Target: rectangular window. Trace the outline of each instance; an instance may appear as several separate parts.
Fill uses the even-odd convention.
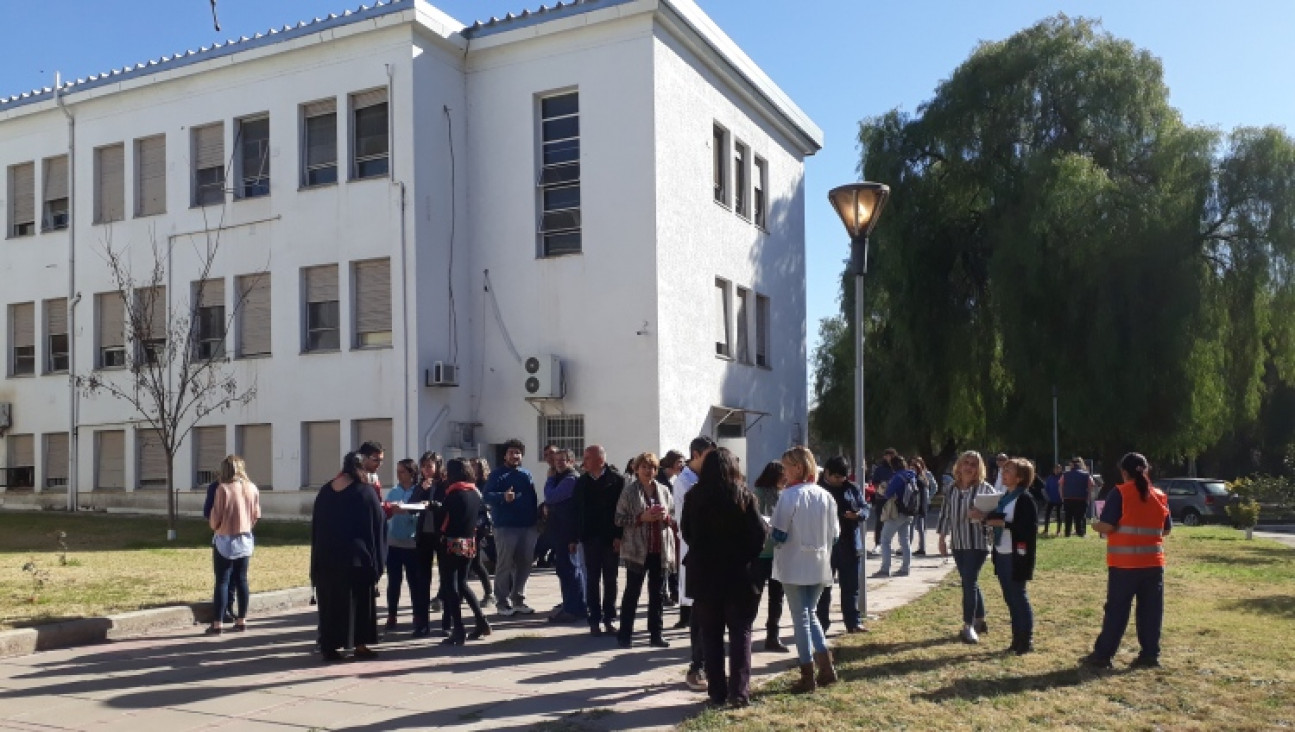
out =
[[[236,452],[243,457],[248,477],[261,489],[272,489],[272,426],[268,424],[256,424],[236,426]]]
[[[56,373],[68,371],[69,365],[67,322],[67,301],[63,298],[46,300],[43,304],[45,351],[45,373]]]
[[[42,231],[50,231],[66,229],[69,224],[68,161],[66,154],[44,159],[43,164],[42,219]]]
[[[196,303],[193,328],[195,349],[194,358],[199,361],[223,358],[225,354],[226,321],[225,312],[225,288],[223,279],[213,279],[193,283],[193,301]]]
[[[734,208],[738,215],[749,218],[747,182],[748,178],[747,173],[748,147],[740,142],[735,142],[734,147],[733,167],[734,171]]]
[[[324,422],[307,422],[303,424],[303,457],[302,464],[305,468],[304,485],[309,488],[316,488],[333,479],[339,472],[342,454],[340,424],[337,420]]]
[[[225,185],[224,162],[224,127],[223,122],[192,128],[192,152],[193,168],[192,191],[192,205],[196,207],[221,204],[225,202],[224,191]]]
[[[271,351],[271,277],[269,273],[237,276],[236,283],[241,303],[236,304],[238,324],[238,342],[236,354],[240,357],[269,355]]]
[[[94,214],[93,223],[98,224],[118,221],[124,219],[124,145],[120,143],[94,149]]]
[[[9,306],[10,331],[11,345],[10,376],[32,375],[35,373],[35,303],[20,303]]]
[[[125,432],[120,430],[104,430],[95,432],[95,449],[96,457],[94,486],[96,490],[101,489],[120,490],[125,488]]]
[[[582,454],[585,446],[584,415],[564,415],[560,416],[539,416],[539,437],[538,444],[545,446],[553,444],[561,448],[571,449],[576,455]]]
[[[165,145],[165,134],[135,140],[136,183],[135,188],[135,217],[142,217],[165,213],[166,174]]]
[[[389,142],[387,90],[385,88],[351,95],[352,123],[352,152],[353,156],[352,179],[360,179],[386,176],[389,170]]]
[[[138,331],[132,334],[137,343],[136,359],[141,364],[159,364],[165,359],[169,324],[166,288],[162,286],[147,288],[139,288],[135,290],[134,311],[129,325]]]
[[[197,427],[192,431],[194,458],[194,485],[202,489],[218,479],[220,464],[226,455],[226,430],[224,426]]]
[[[270,120],[268,115],[236,120],[236,148],[238,152],[238,184],[235,190],[236,198],[242,199],[266,196],[270,194],[270,151],[269,138]]]
[[[717,278],[715,282],[716,312],[715,316],[717,324],[715,349],[718,357],[732,358],[731,315],[731,299],[729,283],[722,279]]]
[[[540,146],[541,168],[538,178],[539,207],[541,212],[539,230],[542,257],[582,252],[582,240],[579,97],[577,91],[565,94],[540,99]]]
[[[67,487],[69,471],[69,433],[48,433],[43,436],[44,442],[44,457],[43,468],[45,489]]]
[[[328,99],[301,105],[303,145],[301,158],[303,166],[301,184],[303,188],[337,183],[337,130],[336,99]]]
[[[751,363],[749,343],[749,327],[748,320],[750,312],[749,305],[751,291],[744,288],[737,288],[736,336],[736,359],[742,363]]]
[[[757,366],[769,368],[771,364],[769,354],[770,314],[770,301],[768,297],[757,295],[756,302],[756,322],[755,333],[756,337],[755,352],[755,362]]]
[[[35,167],[33,162],[10,166],[8,170],[9,229],[7,234],[11,237],[35,235]]]
[[[137,489],[150,489],[165,488],[167,479],[166,468],[166,455],[160,434],[156,429],[136,429]]]
[[[753,218],[755,225],[763,229],[767,227],[767,204],[766,200],[767,180],[767,162],[756,155],[754,159],[754,172],[752,177],[753,189],[752,203],[753,207]]]
[[[713,194],[715,202],[724,205],[728,204],[727,178],[728,174],[728,148],[727,144],[728,138],[727,131],[716,124],[713,128]]]
[[[396,461],[391,454],[394,449],[392,419],[371,419],[369,420],[356,420],[352,423],[355,434],[353,444],[359,446],[368,441],[374,441],[382,445],[387,454],[387,458],[378,470],[379,478],[385,488],[395,484],[394,467]]]
[[[389,259],[353,263],[355,314],[355,346],[360,348],[392,345],[391,271]]]
[[[338,265],[327,265],[302,269],[305,306],[305,324],[306,328],[305,351],[335,351],[340,349],[339,326],[338,274]]]
[[[5,484],[8,490],[25,489],[32,489],[35,485],[35,470],[34,439],[33,435],[10,435],[7,439],[8,459]]]
[[[96,367],[100,369],[125,367],[126,363],[125,344],[125,305],[119,292],[109,292],[97,294],[95,298],[96,320],[96,337],[98,357]]]

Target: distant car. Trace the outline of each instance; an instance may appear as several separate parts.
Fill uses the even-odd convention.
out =
[[[1199,478],[1173,478],[1156,480],[1153,483],[1167,494],[1171,515],[1175,521],[1187,526],[1196,526],[1208,523],[1227,523],[1230,519],[1226,512],[1226,507],[1234,497],[1228,491],[1225,482],[1217,479]]]

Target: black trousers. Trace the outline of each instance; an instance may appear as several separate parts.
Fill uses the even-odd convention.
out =
[[[430,602],[432,593],[433,574],[432,569],[435,558],[437,541],[431,534],[420,535],[415,551],[414,578],[409,580],[413,619],[415,629],[424,629],[429,627]]]
[[[1060,533],[1063,525],[1063,506],[1059,503],[1046,502],[1044,505],[1044,521],[1043,523],[1044,533],[1048,533],[1054,512],[1056,517],[1057,533]]]
[[[319,638],[321,650],[336,651],[343,647],[367,645],[377,642],[376,618],[377,612],[373,578],[368,570],[344,569],[329,576],[316,578],[316,593],[319,616]]]
[[[591,627],[606,623],[610,623],[616,618],[617,608],[619,557],[610,542],[582,542],[585,564],[585,594],[588,611],[588,621]]]
[[[647,555],[642,571],[627,569],[626,584],[621,606],[620,618],[619,639],[631,640],[642,588],[646,578],[648,588],[648,608],[647,627],[652,638],[658,638],[662,635],[664,624],[663,618],[664,606],[663,583],[663,570],[661,553]]]
[[[1087,500],[1077,499],[1064,499],[1065,521],[1065,535],[1070,537],[1072,524],[1079,537],[1084,537],[1086,533],[1086,523],[1088,504]]]
[[[480,549],[480,542],[477,551],[470,564],[470,572],[481,582],[483,590],[483,596],[493,594],[491,580],[489,572],[485,568],[483,559],[484,553]]]
[[[485,617],[478,600],[468,583],[468,579],[472,560],[449,552],[442,552],[440,556],[440,587],[439,596],[443,602],[443,610],[451,632],[463,631],[462,604],[465,600],[477,623],[485,624]]]
[[[694,616],[699,618],[704,648],[704,659],[708,688],[708,695],[712,701],[719,702],[749,698],[752,625],[758,609],[758,596],[748,595],[740,597],[729,596],[720,598],[697,599],[694,604]],[[725,667],[725,629],[728,633],[727,674]]]
[[[756,560],[760,571],[760,593],[764,593],[766,585],[768,589],[768,607],[766,628],[769,635],[778,636],[780,629],[780,623],[783,612],[784,594],[782,583],[772,577],[773,557],[766,558],[762,557]]]

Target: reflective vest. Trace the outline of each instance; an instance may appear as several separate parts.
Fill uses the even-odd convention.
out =
[[[1107,536],[1107,567],[1129,569],[1159,567],[1165,566],[1163,546],[1163,528],[1169,513],[1166,495],[1152,485],[1148,500],[1143,500],[1134,481],[1116,486],[1122,498],[1122,513],[1117,528]]]

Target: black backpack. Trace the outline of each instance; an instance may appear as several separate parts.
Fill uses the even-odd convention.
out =
[[[899,498],[896,503],[896,507],[900,514],[907,516],[914,516],[920,513],[922,498],[920,490],[914,478],[905,481],[904,492]]]

